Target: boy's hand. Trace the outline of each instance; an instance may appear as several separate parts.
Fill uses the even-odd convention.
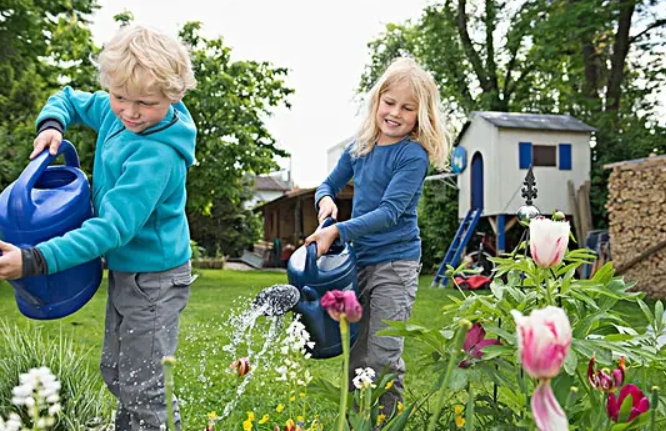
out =
[[[332,225],[327,227],[316,231],[311,235],[305,239],[305,246],[312,242],[316,242],[317,248],[317,257],[320,257],[328,251],[333,243],[339,236],[339,231],[336,225]]]
[[[337,221],[338,209],[332,198],[329,196],[325,196],[321,198],[318,204],[319,207],[318,218],[319,223],[322,223],[326,217],[330,216]]]
[[[9,243],[0,241],[0,252],[2,253],[0,256],[0,280],[10,280],[17,279],[22,277],[23,267],[22,256],[21,249]]]
[[[49,151],[51,155],[57,154],[58,149],[62,141],[63,136],[62,133],[57,130],[53,129],[46,129],[39,134],[35,140],[33,144],[34,148],[33,152],[30,154],[29,159],[33,159],[42,152],[45,148],[49,147]]]

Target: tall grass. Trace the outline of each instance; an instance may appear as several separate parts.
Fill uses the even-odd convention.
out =
[[[111,401],[106,392],[99,373],[90,369],[87,357],[91,353],[82,349],[69,338],[62,335],[45,337],[39,326],[34,325],[19,327],[0,319],[0,416],[7,417],[10,412],[17,412],[12,406],[12,389],[19,384],[19,375],[31,369],[46,366],[56,375],[61,384],[60,394],[62,407],[58,422],[53,431],[74,431],[96,429],[107,426],[110,421]],[[26,422],[28,418],[25,416],[21,418]]]

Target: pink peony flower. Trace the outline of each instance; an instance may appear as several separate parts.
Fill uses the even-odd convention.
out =
[[[351,323],[358,322],[362,316],[362,308],[357,299],[354,291],[348,290],[343,291],[337,290],[333,290],[326,292],[320,301],[321,306],[326,309],[329,315],[336,321],[340,321],[341,315],[344,315],[347,321]]]
[[[607,399],[607,415],[615,422],[627,423],[632,421],[638,416],[648,411],[650,407],[649,401],[645,395],[636,385],[629,384],[622,387],[617,398],[614,393],[609,393]],[[623,403],[628,396],[631,396],[632,406],[628,417],[626,418],[619,417],[621,407]]]
[[[517,338],[520,361],[523,369],[532,377],[540,380],[532,398],[532,409],[537,426],[540,431],[559,431],[568,430],[568,421],[562,409],[555,398],[550,385],[550,380],[558,375],[570,348],[572,337],[569,319],[561,308],[550,306],[543,309],[535,310],[528,317],[515,310],[511,311],[517,325]]]
[[[530,243],[530,250],[531,256],[538,266],[545,268],[551,268],[560,264],[562,261],[568,245],[570,230],[569,222],[565,221],[555,221],[543,217],[539,217],[530,221],[529,227]]]

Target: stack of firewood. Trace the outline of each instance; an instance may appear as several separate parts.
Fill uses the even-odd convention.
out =
[[[653,156],[645,159],[617,163],[605,166],[612,169],[609,179],[609,195],[606,207],[609,213],[609,231],[613,262],[618,274],[624,275],[626,281],[637,281],[636,289],[646,292],[650,296],[656,298],[666,298],[666,157]]]

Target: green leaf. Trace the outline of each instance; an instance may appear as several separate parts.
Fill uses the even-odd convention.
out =
[[[662,301],[658,300],[655,305],[655,315],[656,325],[657,329],[662,327],[664,311],[664,307]]]
[[[651,311],[644,301],[643,300],[639,300],[637,301],[636,301],[641,309],[647,321],[648,322],[652,322],[654,321],[654,317]]]
[[[454,392],[460,391],[466,387],[468,382],[467,374],[466,370],[460,368],[456,368],[452,371],[449,383],[449,388]]]
[[[568,354],[565,360],[563,365],[565,370],[567,374],[571,375],[575,374],[578,363],[578,357],[574,350],[570,349]]]

